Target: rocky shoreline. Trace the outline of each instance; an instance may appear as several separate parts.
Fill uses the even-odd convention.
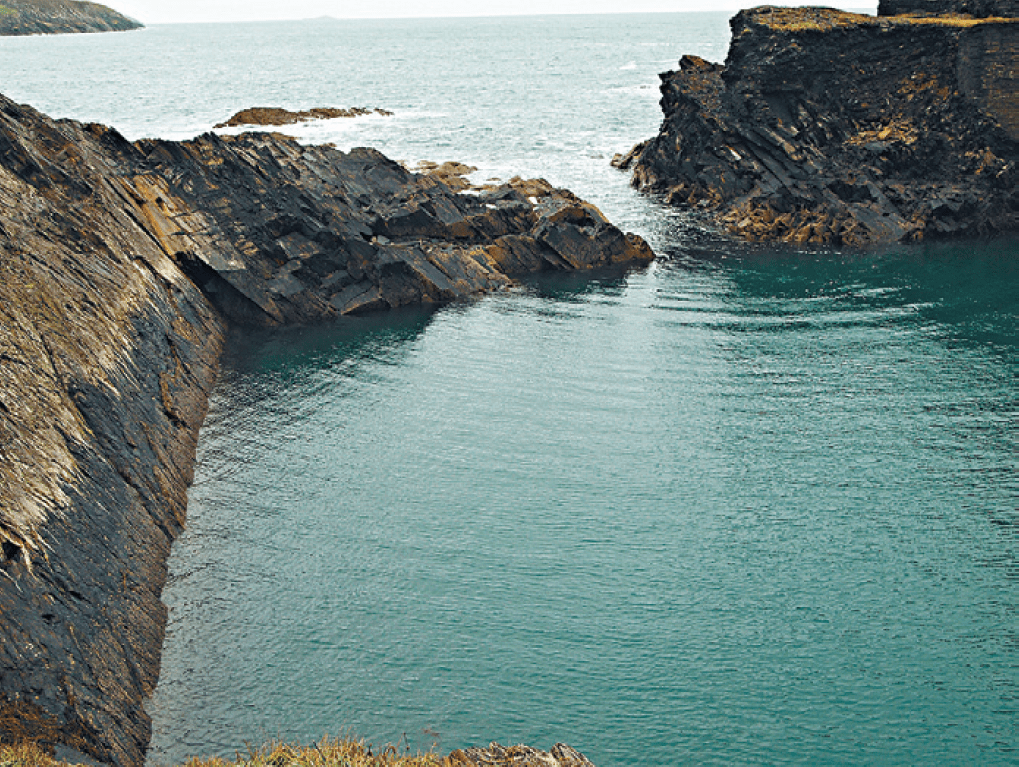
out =
[[[92,33],[116,31],[125,31],[142,28],[142,23],[123,15],[104,5],[76,0],[3,0],[0,4],[0,36],[67,33]]]
[[[738,13],[731,21],[732,41],[725,65],[684,56],[679,70],[662,74],[662,108],[665,116],[659,135],[614,158],[615,166],[632,172],[633,186],[662,195],[669,204],[709,212],[723,228],[744,239],[841,246],[962,236],[987,236],[1019,230],[1019,98],[1014,79],[1019,65],[1019,24],[1013,3],[1002,0],[979,4],[986,19],[970,16],[967,2],[882,2],[882,16],[874,17],[827,9],[762,7]],[[908,11],[925,15],[889,15]]]
[[[0,737],[30,737],[71,747],[105,763],[141,765],[152,727],[142,705],[156,685],[166,614],[160,599],[171,542],[182,530],[197,437],[228,327],[330,322],[346,314],[412,304],[434,304],[510,287],[516,274],[648,262],[654,255],[642,239],[616,230],[595,207],[541,181],[511,183],[460,195],[436,177],[412,173],[373,150],[306,147],[276,134],[259,133],[228,137],[206,134],[188,142],[128,141],[111,128],[53,119],[0,96],[0,481]]]

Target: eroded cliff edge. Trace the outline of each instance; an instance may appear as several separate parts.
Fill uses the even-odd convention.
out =
[[[648,261],[654,256],[641,238],[619,232],[592,206],[541,181],[515,182],[475,194],[457,194],[436,178],[412,174],[375,151],[306,147],[279,135],[203,136],[190,142],[127,141],[111,128],[56,120],[0,97],[0,735],[28,735],[65,744],[117,765],[140,765],[151,731],[142,703],[155,687],[166,615],[160,599],[170,545],[182,528],[197,436],[229,323],[264,326],[327,321],[342,314],[474,295],[512,284],[512,274]]]
[[[104,5],[80,0],[3,0],[0,4],[0,36],[64,33],[88,33],[131,30],[141,28],[142,24]]]
[[[858,246],[882,242],[953,236],[978,236],[1019,231],[1019,93],[1015,85],[1019,66],[1019,18],[936,15],[965,2],[898,2],[898,6],[935,15],[874,17],[825,9],[763,7],[741,12],[731,19],[732,41],[724,66],[686,55],[679,70],[662,74],[662,106],[665,117],[659,134],[613,162],[632,171],[634,186],[662,194],[670,204],[710,211],[727,230],[747,239]],[[1009,10],[1009,1],[979,3],[983,11]]]

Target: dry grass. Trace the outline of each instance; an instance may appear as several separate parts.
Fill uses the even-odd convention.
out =
[[[207,758],[193,758],[184,763],[184,767],[454,767],[462,762],[430,753],[411,755],[391,745],[376,753],[365,742],[341,738],[325,738],[316,745],[302,746],[275,741],[260,748],[237,754],[234,759]],[[0,767],[71,767],[68,763],[56,760],[43,748],[30,741],[14,745],[0,743]]]
[[[0,743],[0,767],[54,767],[61,764],[53,759],[46,751],[34,743],[30,742],[23,742],[15,745]]]
[[[811,8],[770,8],[755,13],[754,20],[773,30],[787,32],[799,32],[808,31],[825,32],[862,26],[905,26],[926,25],[965,28],[987,24],[1016,23],[1015,19],[997,17],[979,18],[957,15],[935,16],[908,16],[878,17],[829,9]]]

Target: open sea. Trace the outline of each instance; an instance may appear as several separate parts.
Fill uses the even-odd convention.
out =
[[[175,545],[165,600],[170,610],[160,686],[146,708],[155,721],[150,765],[170,765],[193,755],[227,755],[273,738],[306,741],[352,733],[382,747],[448,750],[487,743],[572,744],[600,767],[692,765],[1019,765],[1019,534],[1019,240],[968,242],[853,252],[750,248],[714,236],[688,217],[630,189],[608,160],[658,131],[658,74],[689,52],[720,62],[728,46],[727,13],[393,21],[343,21],[157,26],[131,33],[0,39],[0,92],[55,116],[112,124],[129,137],[191,138],[247,106],[386,108],[396,113],[283,128],[307,142],[375,146],[397,160],[459,160],[479,167],[475,179],[542,176],[591,200],[622,228],[643,234],[662,257],[650,268],[529,280],[517,290],[442,308],[366,316],[325,327],[235,337],[202,434],[186,532]]]

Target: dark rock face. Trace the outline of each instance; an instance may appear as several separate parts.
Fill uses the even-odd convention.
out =
[[[1019,59],[1019,21],[880,19],[825,9],[785,9],[766,7],[739,13],[731,21],[733,40],[724,66],[685,56],[679,71],[662,74],[662,105],[665,117],[660,134],[615,160],[617,167],[632,168],[634,185],[664,194],[670,203],[713,211],[722,225],[746,239],[849,245],[959,235],[986,235],[1019,229],[1019,99],[1012,74]]]
[[[4,0],[0,5],[0,35],[22,35],[60,33],[83,33],[131,30],[141,28],[142,24],[100,4],[75,0]]]
[[[526,195],[510,184],[475,195],[457,194],[436,178],[415,175],[372,149],[356,149],[346,154],[327,146],[306,147],[278,135],[248,134],[235,138],[208,134],[188,143],[142,142],[130,148],[128,159],[142,169],[134,186],[154,216],[171,216],[173,230],[165,233],[167,249],[228,317],[237,322],[259,325],[317,322],[344,314],[421,303],[437,303],[509,286],[513,274],[549,269],[581,269],[651,259],[653,255],[642,239],[620,233],[595,207],[541,182]]]
[[[60,743],[117,765],[141,765],[151,732],[142,704],[155,688],[166,615],[160,599],[170,545],[182,529],[197,437],[228,321],[259,326],[319,322],[347,313],[474,295],[511,284],[511,274],[546,269],[579,269],[653,258],[644,240],[618,231],[592,206],[541,181],[519,181],[472,195],[458,195],[436,178],[414,175],[373,150],[335,151],[264,133],[224,139],[210,134],[186,143],[144,141],[132,144],[109,128],[49,118],[0,97],[0,738],[29,736]]]
[[[932,16],[955,14],[964,14],[980,18],[995,17],[1010,18],[1019,16],[1019,0],[880,0],[878,8],[878,16],[891,16],[909,14]]]

